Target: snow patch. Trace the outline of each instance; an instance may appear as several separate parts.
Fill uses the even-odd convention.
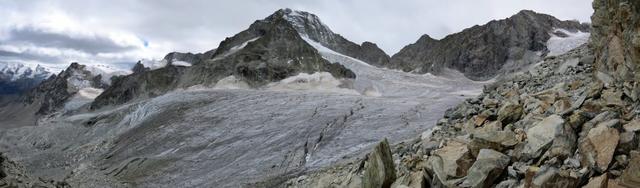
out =
[[[285,91],[298,90],[310,91],[323,92],[336,93],[347,94],[360,95],[357,91],[343,87],[345,80],[341,80],[337,79],[327,72],[317,72],[312,74],[302,73],[285,79],[278,82],[272,83],[266,86],[267,90],[281,90]]]
[[[33,64],[15,63],[3,62],[0,66],[0,73],[10,76],[10,80],[13,81],[23,78],[36,78],[36,77],[44,79],[48,77],[53,74],[50,69],[44,67],[39,64]]]
[[[144,66],[145,67],[150,68],[148,69],[153,70],[165,67],[168,63],[165,59],[159,61],[155,60],[141,60],[141,62]]]
[[[222,79],[217,82],[216,83],[213,88],[216,89],[249,89],[251,88],[248,83],[245,82],[239,79],[232,75],[233,76],[229,76]]]
[[[102,89],[89,87],[87,88],[82,88],[65,104],[64,109],[68,111],[77,109],[91,102],[105,90]]]
[[[240,50],[241,50],[248,45],[248,43],[258,40],[261,37],[257,37],[246,41],[239,45],[232,47],[226,52],[224,53],[220,56],[214,58],[213,60],[219,60],[224,58],[235,53]]]
[[[183,66],[187,67],[192,66],[192,64],[184,61],[174,61],[173,60],[172,65],[179,66]]]
[[[554,56],[561,55],[588,42],[591,33],[580,32],[582,31],[572,32],[568,31],[564,29],[554,29],[554,33],[551,33],[551,38],[547,42],[547,47],[550,51],[547,56]],[[559,32],[566,34],[568,36],[564,37],[558,36],[554,34]]]

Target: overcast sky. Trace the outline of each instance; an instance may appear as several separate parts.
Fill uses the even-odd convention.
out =
[[[392,0],[324,0],[320,1],[302,0],[236,0],[230,1],[196,0],[189,1],[181,0],[74,0],[46,1],[0,0],[0,62],[20,62],[43,63],[51,65],[66,65],[72,61],[91,64],[92,63],[129,64],[139,59],[160,59],[167,53],[172,51],[193,52],[203,52],[217,47],[220,41],[245,29],[255,20],[264,18],[280,8],[289,8],[311,12],[319,16],[323,22],[336,32],[357,43],[368,41],[376,43],[391,56],[404,46],[414,42],[425,33],[437,39],[477,24],[481,25],[493,19],[502,19],[512,15],[523,9],[528,9],[552,15],[564,20],[571,19],[588,22],[592,13],[591,0]]]

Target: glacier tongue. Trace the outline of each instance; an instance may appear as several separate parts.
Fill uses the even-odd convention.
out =
[[[480,93],[483,85],[492,82],[491,80],[482,82],[470,80],[457,71],[451,70],[446,70],[443,76],[436,76],[429,74],[419,75],[400,71],[374,67],[360,60],[338,53],[307,37],[303,37],[304,40],[319,51],[324,58],[332,63],[339,63],[350,69],[356,73],[356,78],[354,86],[357,91],[368,96],[403,97],[421,97],[434,98],[450,94],[471,95],[476,95]]]

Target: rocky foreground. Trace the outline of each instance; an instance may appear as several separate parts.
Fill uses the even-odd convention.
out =
[[[283,187],[501,187],[640,187],[640,152],[638,134],[640,127],[638,95],[640,91],[637,80],[640,49],[640,33],[640,1],[616,0],[612,1],[596,0],[593,4],[596,11],[593,17],[593,35],[590,43],[563,55],[545,58],[544,62],[534,65],[529,71],[506,78],[486,87],[483,94],[448,110],[433,130],[422,134],[420,138],[391,147],[385,140],[363,159],[291,179],[284,183]]]

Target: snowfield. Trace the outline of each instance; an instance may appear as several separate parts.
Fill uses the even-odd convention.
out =
[[[577,32],[573,32],[562,29],[555,29],[554,32],[559,32],[563,33],[567,35],[566,37],[558,36],[552,33],[551,36],[552,36],[547,42],[547,47],[550,51],[548,56],[555,56],[563,54],[579,46],[588,42],[591,33],[586,33],[578,31]]]

